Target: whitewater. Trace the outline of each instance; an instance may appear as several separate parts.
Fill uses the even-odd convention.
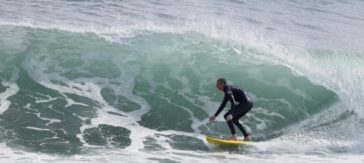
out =
[[[103,1],[83,0],[34,0],[30,1],[14,0],[0,0],[0,161],[5,162],[243,162],[364,162],[364,109],[364,0],[340,0],[300,1],[293,0],[273,1],[225,0],[177,1],[107,0]],[[224,95],[215,88],[215,80],[224,76],[230,83],[241,86],[254,103],[254,108],[240,120],[251,131],[256,144],[236,146],[218,146],[205,142],[204,135],[225,138],[229,137],[229,130],[221,115],[214,123],[208,123],[208,117],[215,113]]]

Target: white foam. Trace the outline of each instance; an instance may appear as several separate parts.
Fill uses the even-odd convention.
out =
[[[215,163],[224,161],[233,162],[241,162],[242,160],[252,162],[325,162],[331,162],[335,163],[344,162],[364,162],[364,157],[360,155],[350,154],[345,155],[341,154],[333,155],[325,155],[319,156],[315,155],[293,154],[230,154],[225,151],[212,151],[208,153],[204,153],[188,151],[179,151],[175,150],[151,152],[144,152],[142,151],[136,152],[123,149],[116,150],[110,149],[101,149],[93,151],[89,154],[83,155],[61,156],[57,155],[50,155],[39,153],[32,153],[6,147],[4,144],[0,144],[0,160],[10,162],[65,162],[69,163],[84,162],[112,162],[110,163],[123,161],[132,162],[159,162],[150,160],[151,158],[158,159],[165,159],[184,162],[210,162]]]
[[[5,91],[1,93],[0,94],[0,114],[1,114],[8,109],[11,103],[7,98],[8,98],[16,94],[19,90],[19,88],[17,84],[16,83],[3,81],[2,84],[5,87],[7,87]]]
[[[24,128],[40,131],[49,131],[51,130],[43,128],[33,127],[28,127],[30,126]]]

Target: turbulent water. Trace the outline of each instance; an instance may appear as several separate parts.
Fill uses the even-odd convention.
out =
[[[229,161],[236,162],[246,161],[257,162],[303,162],[342,161],[363,162],[364,144],[364,101],[364,2],[359,0],[283,1],[242,1],[238,0],[176,1],[140,1],[46,0],[23,1],[19,0],[0,0],[0,160],[11,162],[221,162]],[[208,123],[208,117],[216,111],[223,97],[223,93],[216,91],[215,82],[218,77],[226,77],[230,83],[241,86],[255,103],[254,108],[240,121],[252,132],[257,144],[234,147],[215,146],[204,141],[204,134],[224,138],[229,137],[229,130],[221,115],[215,123]]]

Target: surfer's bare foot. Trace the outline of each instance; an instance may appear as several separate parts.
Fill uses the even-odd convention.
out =
[[[245,136],[243,140],[244,141],[251,141],[252,139],[250,135],[246,136]]]
[[[238,139],[237,135],[232,135],[229,140],[233,140],[237,141]]]

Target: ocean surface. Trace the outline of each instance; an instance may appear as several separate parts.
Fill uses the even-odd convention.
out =
[[[283,0],[264,0],[260,1],[246,0],[148,0],[0,0],[0,162],[7,162],[210,162],[364,162],[364,0],[319,0],[315,1]],[[256,144],[237,146],[218,146],[205,142],[204,135],[225,138],[229,137],[229,130],[221,114],[215,123],[208,123],[208,117],[215,113],[224,95],[215,88],[215,80],[220,77],[226,77],[229,83],[241,86],[255,103],[254,107],[241,121],[252,133]]]

